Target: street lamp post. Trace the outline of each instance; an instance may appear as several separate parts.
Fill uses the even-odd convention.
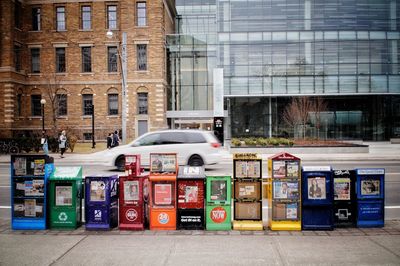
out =
[[[41,105],[42,109],[41,107],[42,115],[42,132],[44,132],[45,128],[45,112],[44,107],[46,103],[46,101],[43,97],[40,101]]]
[[[92,121],[92,149],[95,149],[95,144],[96,146],[95,139],[95,123],[94,125],[95,117],[94,110],[94,106],[92,103],[91,107]]]
[[[127,135],[126,129],[127,117],[126,110],[127,82],[127,34],[126,32],[122,32],[122,34],[121,53],[119,53],[119,57],[121,62],[122,82],[122,106],[121,110],[122,114],[121,118],[122,120],[122,143],[124,144],[126,143]],[[109,29],[106,35],[110,40],[113,36],[113,32]]]

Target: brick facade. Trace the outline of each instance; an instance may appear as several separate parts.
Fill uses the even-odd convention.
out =
[[[108,72],[107,63],[109,45],[121,47],[122,32],[127,32],[127,141],[138,136],[138,121],[147,121],[149,131],[166,128],[167,124],[165,113],[168,83],[166,67],[166,35],[174,32],[175,6],[174,0],[136,1],[127,0],[111,1],[87,1],[27,0],[21,2],[22,25],[20,29],[16,28],[14,22],[15,0],[3,0],[0,4],[0,25],[2,29],[0,47],[0,120],[1,128],[0,137],[8,137],[21,130],[40,130],[42,126],[41,116],[32,116],[31,107],[31,95],[38,94],[46,100],[45,111],[45,128],[49,130],[53,129],[51,103],[50,97],[54,92],[67,94],[67,115],[57,118],[58,130],[67,129],[75,132],[81,140],[84,133],[91,133],[91,116],[83,116],[82,94],[93,94],[93,103],[95,107],[95,134],[97,140],[104,140],[108,132],[121,128],[121,112],[122,98],[120,62],[118,59],[118,72]],[[117,30],[113,30],[114,35],[111,39],[107,38],[107,8],[108,4],[117,5]],[[66,73],[55,73],[55,51],[57,47],[65,47],[66,55]],[[137,71],[137,44],[147,44],[147,71]],[[91,5],[91,30],[81,30],[81,5]],[[65,6],[66,31],[56,31],[55,19],[56,6]],[[136,26],[136,2],[146,2],[146,14],[147,26]],[[82,47],[91,47],[92,72],[82,73]],[[30,52],[32,48],[40,48],[40,73],[31,73],[31,57]],[[138,92],[148,92],[148,114],[138,115]],[[118,93],[118,115],[108,115],[108,93]],[[41,31],[32,31],[32,7],[41,7]],[[21,70],[16,72],[14,60],[14,47],[19,47],[21,52]],[[21,107],[19,111],[17,98],[21,98]]]

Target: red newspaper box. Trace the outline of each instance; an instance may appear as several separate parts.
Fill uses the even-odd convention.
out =
[[[135,158],[126,164],[126,165],[130,174],[126,176],[121,176],[119,179],[119,189],[120,193],[119,200],[119,219],[120,223],[119,226],[120,230],[144,230],[147,224],[148,202],[148,175],[140,175],[140,172],[134,169],[140,169],[140,155],[130,155],[129,158]]]
[[[128,176],[139,176],[143,172],[143,168],[141,168],[141,159],[140,155],[125,155],[125,175]]]
[[[150,216],[150,230],[176,230],[176,191],[177,161],[177,157],[176,153],[152,153],[150,156],[150,174],[149,178],[150,182],[150,204],[149,208]]]

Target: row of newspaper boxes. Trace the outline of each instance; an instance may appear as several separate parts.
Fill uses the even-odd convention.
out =
[[[136,155],[126,155],[126,172],[124,176],[88,176],[82,179],[82,167],[54,167],[50,157],[43,155],[12,155],[12,229],[45,229],[48,224],[50,228],[76,228],[82,223],[82,201],[84,197],[86,228],[96,230],[116,228],[131,230],[142,230],[148,227],[152,230],[196,229],[219,230],[263,230],[265,220],[271,230],[330,230],[337,226],[379,227],[384,225],[384,169],[333,170],[328,166],[300,166],[300,159],[287,153],[280,153],[268,159],[269,178],[262,180],[262,161],[257,154],[235,154],[233,176],[206,176],[202,167],[183,166],[178,168],[176,154],[150,154],[150,171],[148,175],[143,174],[140,164],[140,157]]]

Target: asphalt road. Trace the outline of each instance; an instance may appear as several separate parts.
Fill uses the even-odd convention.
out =
[[[302,165],[331,165],[335,169],[373,168],[385,168],[386,172],[385,181],[385,219],[400,219],[400,163],[397,161],[363,161],[335,162],[333,161],[328,164],[326,161],[307,161],[303,160]],[[0,219],[10,219],[10,165],[6,163],[0,163]],[[83,168],[83,176],[102,174],[108,175],[113,174],[123,175],[125,173],[117,171],[111,167],[89,163],[90,164],[82,164]],[[219,164],[206,168],[206,175],[219,175],[223,174],[232,175],[232,161],[228,159],[223,159]],[[72,164],[69,162],[57,161],[56,165],[60,166]],[[267,176],[267,167],[265,161],[263,164],[263,176]]]

